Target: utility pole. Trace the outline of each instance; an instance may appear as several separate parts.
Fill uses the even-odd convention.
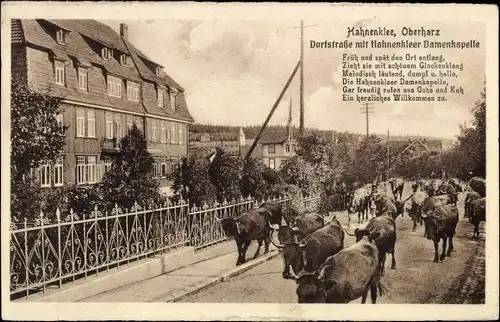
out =
[[[387,131],[387,163],[387,173],[386,175],[388,180],[389,176],[390,162],[390,151],[389,138],[390,140],[389,132],[389,128]]]
[[[300,75],[300,133],[302,134],[304,131],[304,28],[309,27],[316,26],[318,25],[312,25],[304,26],[303,21],[302,19],[301,22],[300,27],[293,27],[289,29],[294,29],[299,28],[301,29],[300,48],[301,48],[300,59],[301,68]]]
[[[361,109],[361,113],[366,114],[366,136],[367,140],[369,136],[369,114],[372,114],[373,112],[373,107],[368,105],[370,104],[369,103],[365,103],[364,106],[365,107]]]
[[[300,60],[295,67],[293,71],[278,98],[272,108],[264,123],[259,132],[252,145],[247,153],[245,157],[245,161],[246,160],[250,157],[258,142],[260,138],[260,137],[267,125],[285,93],[293,79],[300,66]]]

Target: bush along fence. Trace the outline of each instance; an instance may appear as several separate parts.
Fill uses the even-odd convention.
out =
[[[109,213],[96,209],[89,214],[77,214],[71,211],[65,217],[57,209],[55,218],[52,223],[42,212],[36,222],[12,223],[10,231],[10,287],[11,299],[27,297],[31,294],[45,291],[47,287],[60,287],[65,283],[69,282],[115,268],[184,246],[193,246],[197,252],[209,246],[228,240],[217,218],[234,217],[267,201],[275,201],[287,206],[293,198],[285,196],[283,197],[257,201],[251,197],[198,207],[194,206],[190,208],[188,202],[181,200],[174,202],[168,201],[162,205],[151,205],[144,207],[136,204],[127,212],[117,206]],[[316,211],[320,197],[312,196],[293,200],[302,204],[306,212]]]

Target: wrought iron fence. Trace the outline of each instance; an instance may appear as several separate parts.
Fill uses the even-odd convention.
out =
[[[57,209],[56,218],[52,223],[42,212],[36,222],[12,223],[10,234],[10,287],[11,297],[20,296],[28,297],[30,293],[45,291],[47,287],[60,287],[64,283],[100,273],[115,267],[162,253],[181,246],[193,246],[198,252],[210,246],[227,240],[218,219],[236,216],[245,211],[258,206],[265,201],[275,201],[285,205],[293,199],[289,197],[276,198],[258,201],[249,197],[210,206],[205,204],[201,207],[189,207],[188,203],[182,200],[174,203],[169,201],[162,206],[152,205],[145,207],[136,204],[127,212],[117,206],[109,213],[96,209],[89,214],[78,215],[72,211],[63,217]],[[306,211],[312,211],[316,209],[319,197],[313,196],[300,199]]]

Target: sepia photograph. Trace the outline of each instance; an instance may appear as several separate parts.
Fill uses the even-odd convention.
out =
[[[53,304],[52,319],[249,319],[452,319],[498,319],[498,8],[486,5],[401,6],[248,4],[158,3],[103,4],[82,2],[61,4],[7,3],[2,10],[2,153],[2,288],[3,316],[44,319],[30,308]],[[368,305],[359,310],[355,304],[388,304],[396,310],[387,314]],[[404,310],[407,304],[425,305],[420,309]]]

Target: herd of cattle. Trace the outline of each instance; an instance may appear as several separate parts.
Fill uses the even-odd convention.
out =
[[[381,281],[385,268],[386,254],[391,253],[391,269],[396,268],[395,247],[397,237],[396,218],[406,212],[413,221],[413,230],[416,230],[418,224],[425,225],[424,237],[434,242],[435,253],[434,262],[442,261],[453,252],[453,238],[459,219],[457,204],[459,192],[467,193],[463,204],[465,216],[474,227],[473,237],[479,236],[479,223],[485,220],[485,180],[475,176],[466,184],[456,179],[446,180],[422,180],[410,183],[413,193],[404,200],[402,194],[406,182],[401,179],[390,179],[386,182],[369,184],[348,193],[338,192],[326,197],[319,207],[318,213],[302,213],[294,206],[282,206],[275,202],[267,202],[236,217],[220,219],[224,232],[236,241],[238,252],[237,266],[246,262],[246,252],[253,239],[259,243],[253,258],[258,257],[263,241],[265,245],[265,253],[269,253],[269,246],[271,242],[281,251],[284,262],[283,278],[296,280],[298,303],[347,303],[361,297],[361,303],[365,303],[369,290],[372,303],[376,303],[377,295],[383,295],[386,290]],[[328,222],[326,218],[332,211],[347,210],[349,225],[351,215],[358,213],[358,223],[368,221],[363,229],[356,228],[352,234],[341,225],[335,215]],[[344,248],[344,234],[355,236],[357,243]],[[272,234],[277,231],[278,242],[273,241]],[[442,239],[442,251],[440,257],[438,249]],[[388,187],[393,195],[387,193]]]

